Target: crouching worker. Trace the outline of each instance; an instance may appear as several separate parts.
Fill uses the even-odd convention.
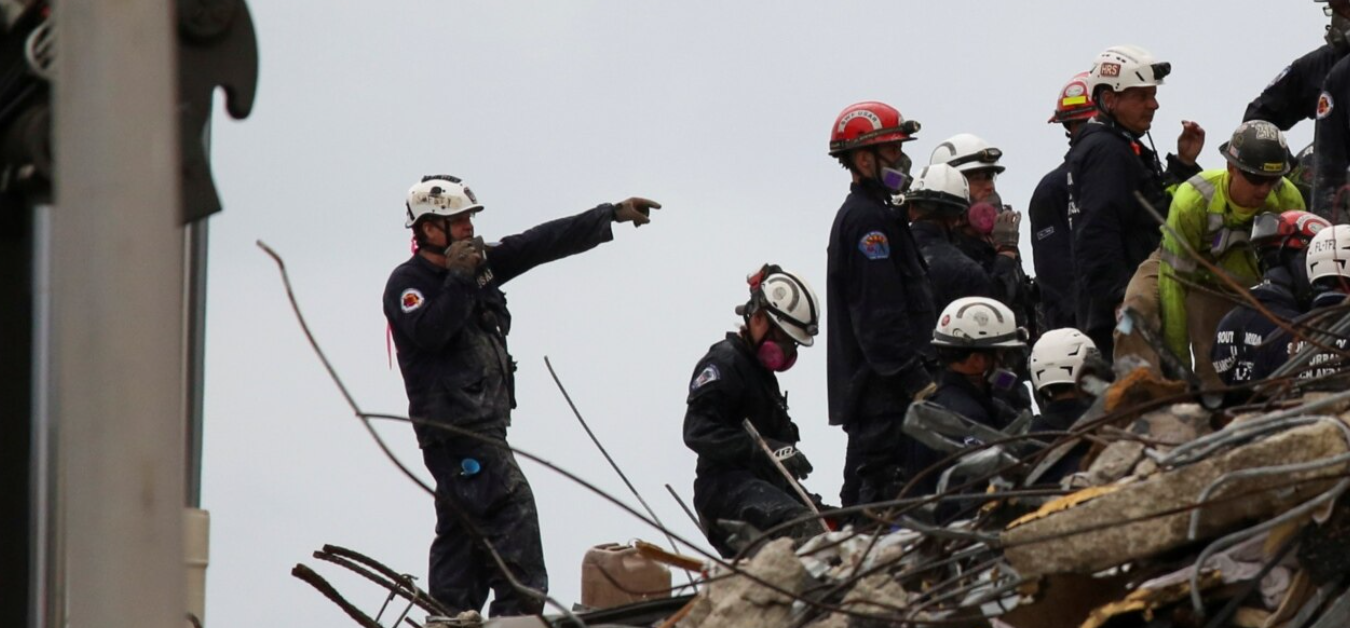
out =
[[[1072,328],[1063,328],[1046,332],[1034,345],[1030,357],[1030,374],[1041,413],[1033,419],[1030,431],[1034,433],[1053,433],[1040,436],[1041,440],[1052,443],[1061,440],[1063,432],[1069,431],[1095,400],[1078,388],[1077,381],[1087,361],[1100,355],[1093,341],[1079,330]],[[1083,456],[1088,452],[1084,442],[1066,452],[1036,481],[1041,484],[1056,483],[1063,477],[1079,470]]]
[[[943,310],[933,334],[933,341],[938,361],[943,367],[937,378],[937,389],[928,402],[977,423],[1000,430],[1009,426],[1019,415],[1014,408],[997,397],[996,393],[1005,392],[1017,384],[1018,377],[1010,369],[1026,346],[1026,331],[1017,326],[1015,316],[1010,308],[997,300],[985,297],[968,297],[955,300]],[[920,449],[906,466],[912,478],[947,456],[920,444]],[[914,488],[914,494],[929,494],[935,492],[941,473],[934,469],[924,474]]]
[[[1041,412],[1032,422],[1031,432],[1067,432],[1091,404],[1094,399],[1078,389],[1077,379],[1089,357],[1099,354],[1094,342],[1079,330],[1072,328],[1064,328],[1050,331],[1043,335],[1033,347],[1030,358],[1031,379],[1035,388]]]
[[[1313,294],[1306,268],[1306,255],[1309,244],[1319,231],[1332,227],[1327,220],[1310,212],[1288,211],[1279,214],[1260,214],[1254,219],[1250,245],[1255,249],[1262,272],[1262,282],[1249,291],[1264,309],[1282,321],[1293,321],[1303,315],[1311,305]],[[1214,370],[1226,386],[1236,386],[1267,378],[1287,361],[1296,341],[1279,323],[1244,302],[1231,310],[1218,325],[1211,355]],[[1228,392],[1232,403],[1244,401],[1249,395],[1248,389]]]
[[[797,480],[804,480],[814,469],[797,447],[799,431],[787,412],[786,396],[780,392],[776,373],[788,370],[796,362],[798,347],[811,346],[818,331],[820,312],[817,296],[803,280],[775,265],[766,265],[748,278],[751,299],[736,309],[745,322],[740,330],[713,345],[695,367],[689,389],[684,427],[684,443],[698,455],[693,503],[710,542],[723,556],[731,556],[752,531],[737,535],[736,521],[762,531],[811,513],[791,484],[742,424],[748,418],[785,469]],[[774,534],[804,539],[820,532],[820,523],[809,519]]]

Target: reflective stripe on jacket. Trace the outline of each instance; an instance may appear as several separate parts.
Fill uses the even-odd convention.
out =
[[[1184,361],[1189,361],[1190,345],[1187,321],[1186,300],[1189,290],[1177,277],[1193,283],[1231,292],[1225,283],[1209,271],[1187,251],[1187,247],[1218,267],[1244,287],[1255,284],[1260,277],[1256,256],[1249,244],[1251,224],[1256,214],[1304,208],[1303,200],[1296,187],[1283,178],[1277,183],[1261,207],[1251,210],[1230,205],[1227,196],[1229,174],[1226,168],[1203,171],[1179,186],[1174,195],[1168,218],[1168,229],[1163,230],[1159,279],[1160,309],[1167,347]]]

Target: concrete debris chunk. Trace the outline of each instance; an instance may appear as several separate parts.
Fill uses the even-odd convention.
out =
[[[1100,453],[1090,466],[1088,470],[1088,481],[1093,487],[1112,483],[1125,477],[1131,472],[1136,464],[1143,458],[1145,445],[1136,441],[1118,441],[1110,445]]]
[[[728,628],[757,625],[769,626],[786,625],[792,612],[793,596],[800,594],[808,575],[806,569],[794,553],[792,539],[780,538],[767,544],[742,567],[745,572],[792,595],[772,589],[742,575],[736,575],[716,581],[708,585],[691,612],[679,625],[683,628]]]
[[[1012,528],[1001,535],[1006,557],[1023,576],[1031,577],[1055,573],[1093,573],[1133,560],[1149,557],[1185,544],[1190,513],[1187,507],[1195,503],[1203,490],[1218,478],[1236,471],[1326,459],[1348,452],[1343,432],[1334,424],[1324,422],[1291,429],[1177,469],[1169,470],[1064,511]],[[1345,464],[1319,470],[1233,479],[1213,493],[1210,500],[1242,495],[1204,508],[1199,530],[1200,538],[1208,538],[1241,522],[1261,519],[1292,507],[1327,491],[1332,480],[1306,480],[1344,473]]]

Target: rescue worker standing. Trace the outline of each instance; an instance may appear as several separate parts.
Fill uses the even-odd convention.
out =
[[[967,180],[955,169],[945,164],[933,164],[925,167],[915,180],[912,187],[904,194],[901,207],[907,211],[911,222],[910,227],[927,266],[934,297],[935,308],[943,308],[958,298],[972,296],[998,298],[1003,295],[992,276],[982,266],[954,244],[955,232],[964,223],[969,206]],[[1006,256],[1001,256],[1008,263],[1016,263]]]
[[[413,229],[418,252],[392,272],[384,291],[383,310],[389,323],[409,401],[409,410],[426,466],[436,482],[437,533],[430,550],[429,593],[453,611],[480,610],[492,589],[491,616],[535,614],[542,610],[542,601],[514,590],[476,536],[480,535],[497,551],[516,579],[531,589],[548,590],[536,508],[531,489],[505,442],[514,406],[514,363],[506,347],[511,318],[500,286],[539,265],[588,250],[612,239],[612,222],[648,223],[648,211],[661,205],[639,197],[600,206],[572,217],[551,221],[487,247],[474,235],[473,216],[484,208],[460,178],[432,174],[410,188],[406,201],[407,227]],[[489,443],[438,427],[453,426],[499,442]]]
[[[1345,108],[1350,106],[1350,56],[1346,54],[1328,72],[1322,86],[1322,91],[1316,102],[1315,167],[1312,211],[1336,223],[1345,221],[1344,208],[1348,199],[1341,198],[1341,208],[1334,207],[1338,194],[1347,181],[1347,169],[1350,165],[1350,116]],[[1350,20],[1350,0],[1337,0],[1329,3],[1329,7],[1335,16]]]
[[[1306,256],[1308,245],[1316,234],[1332,225],[1325,219],[1308,212],[1294,210],[1278,214],[1260,214],[1253,220],[1251,242],[1263,271],[1262,282],[1250,290],[1251,294],[1267,311],[1285,321],[1293,321],[1306,312],[1311,305],[1312,289],[1307,275]],[[1227,313],[1217,327],[1211,357],[1214,371],[1225,385],[1230,386],[1265,379],[1288,360],[1293,346],[1292,339],[1274,320],[1243,303]]]
[[[1325,44],[1297,59],[1280,71],[1277,75],[1248,106],[1242,121],[1263,120],[1271,122],[1283,131],[1287,131],[1303,119],[1313,119],[1317,114],[1319,96],[1323,83],[1332,67],[1350,51],[1347,35],[1350,31],[1350,22],[1342,12],[1350,6],[1350,0],[1332,0],[1326,8],[1331,18],[1325,34]]]
[[[960,222],[953,231],[953,243],[969,257],[979,263],[996,283],[997,292],[989,295],[1000,300],[1014,310],[1021,325],[1030,327],[1034,321],[1034,308],[1030,284],[1021,267],[1019,246],[1021,214],[1002,204],[996,189],[997,176],[1007,169],[1000,163],[1002,151],[981,138],[971,134],[959,134],[945,140],[936,147],[930,157],[930,164],[944,164],[955,169],[965,177],[970,189],[970,204],[966,219]]]
[[[1072,233],[1068,218],[1069,197],[1067,153],[1065,160],[1057,167],[1045,175],[1035,189],[1027,209],[1031,226],[1033,259],[1039,293],[1039,309],[1045,328],[1050,329],[1072,327],[1075,322],[1075,276],[1072,255]],[[1062,88],[1049,122],[1062,124],[1071,146],[1079,131],[1096,114],[1096,107],[1087,90],[1087,71],[1076,75]]]
[[[1257,258],[1248,242],[1253,218],[1259,213],[1278,213],[1285,209],[1303,209],[1303,199],[1294,186],[1283,177],[1291,170],[1290,155],[1284,136],[1275,125],[1260,120],[1242,123],[1218,150],[1228,162],[1227,168],[1204,171],[1179,186],[1175,192],[1163,234],[1159,275],[1160,311],[1165,343],[1170,351],[1185,364],[1189,363],[1194,344],[1194,369],[1206,386],[1216,387],[1221,383],[1210,358],[1216,326],[1232,307],[1232,300],[1212,293],[1232,294],[1233,289],[1199,262],[1190,251],[1213,264],[1245,288],[1256,283],[1260,275]]]
[[[883,103],[869,101],[848,106],[838,117],[832,129],[829,153],[851,172],[852,186],[833,223],[828,246],[827,304],[829,421],[846,429],[848,442],[841,499],[845,506],[882,499],[897,478],[901,462],[916,443],[901,432],[904,414],[910,402],[928,395],[934,387],[930,371],[933,355],[928,337],[936,319],[926,269],[907,223],[890,198],[905,186],[903,142],[912,140],[920,125],[903,119],[897,110]],[[867,472],[858,471],[866,462]]]
[[[1070,219],[1073,229],[1074,270],[1078,274],[1076,327],[1088,335],[1106,358],[1113,359],[1115,342],[1112,335],[1119,306],[1124,302],[1151,317],[1156,317],[1156,272],[1139,268],[1156,251],[1161,239],[1158,222],[1139,205],[1134,193],[1140,192],[1160,213],[1170,205],[1168,188],[1201,171],[1194,161],[1203,147],[1204,131],[1197,123],[1185,121],[1177,144],[1178,156],[1167,155],[1168,167],[1164,172],[1155,152],[1139,141],[1148,133],[1158,106],[1156,91],[1171,70],[1170,64],[1157,61],[1150,53],[1135,46],[1115,46],[1100,53],[1089,72],[1088,85],[1099,112],[1079,133],[1069,153]],[[1130,282],[1137,269],[1152,281]]]
[[[729,333],[711,348],[695,367],[689,389],[684,426],[684,443],[699,456],[694,487],[694,505],[710,543],[726,558],[735,554],[736,548],[727,540],[731,533],[718,523],[727,519],[747,523],[761,531],[811,513],[791,486],[741,424],[748,418],[790,474],[803,481],[814,468],[796,445],[799,439],[798,428],[789,416],[785,395],[781,393],[776,373],[786,371],[796,363],[798,347],[811,347],[818,330],[820,312],[816,295],[802,279],[774,265],[766,265],[749,277],[750,300],[736,309],[745,322],[739,333]],[[810,537],[821,531],[818,522],[808,520],[778,534],[782,536]]]

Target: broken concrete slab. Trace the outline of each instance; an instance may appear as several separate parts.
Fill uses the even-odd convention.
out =
[[[677,625],[683,628],[729,628],[752,625],[786,625],[792,612],[793,597],[772,589],[739,574],[708,584],[705,595],[701,595],[688,616]],[[751,575],[793,595],[801,593],[808,575],[805,568],[795,555],[792,539],[782,538],[768,543],[749,561],[741,564],[741,569]]]
[[[1233,471],[1324,459],[1348,452],[1343,432],[1331,423],[1320,423],[1292,429],[1181,468],[1164,471],[1144,481],[1127,485],[1079,505],[1008,529],[1001,535],[1006,557],[1022,576],[1032,577],[1057,573],[1092,573],[1187,544],[1188,509],[1212,481]],[[1329,489],[1331,480],[1310,481],[1288,486],[1291,482],[1345,472],[1345,464],[1321,470],[1234,480],[1213,493],[1211,499],[1280,487],[1245,498],[1229,500],[1206,507],[1200,523],[1199,538],[1207,538],[1242,521],[1274,514],[1303,502]]]
[[[1143,456],[1145,445],[1135,441],[1118,441],[1106,447],[1097,457],[1088,469],[1088,481],[1093,485],[1102,485],[1111,483],[1128,475]]]

